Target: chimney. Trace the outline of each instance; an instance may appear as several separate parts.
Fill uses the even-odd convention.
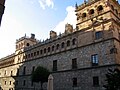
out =
[[[31,39],[35,39],[35,34],[31,34]]]
[[[50,38],[54,38],[57,37],[57,33],[56,32],[51,30],[50,33]]]
[[[73,32],[73,26],[72,25],[67,23],[65,26],[65,34],[68,34]]]

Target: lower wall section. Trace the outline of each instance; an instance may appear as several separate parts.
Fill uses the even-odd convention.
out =
[[[105,75],[108,69],[109,68],[93,68],[95,69],[90,69],[82,70],[67,72],[57,73],[53,74],[54,78],[54,90],[104,90],[103,86],[105,78]],[[96,79],[96,81],[92,79],[95,77],[99,78],[98,79],[97,81]],[[73,79],[77,78],[76,79],[76,80]],[[74,86],[75,83],[75,88]],[[95,84],[97,85],[94,85]]]
[[[109,66],[107,67],[103,67],[88,69],[67,71],[59,72],[52,73],[54,80],[54,90],[105,90],[103,86],[105,83],[105,77],[106,79],[105,75],[107,72],[109,67],[110,68],[116,68],[113,66]],[[31,80],[31,76],[27,75],[29,76],[23,76],[15,77],[15,90],[40,90],[40,83],[32,83]],[[44,90],[47,90],[47,84],[46,82],[43,86]]]

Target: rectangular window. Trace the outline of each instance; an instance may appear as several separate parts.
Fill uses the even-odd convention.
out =
[[[73,87],[77,87],[77,78],[73,78],[72,81],[73,79]]]
[[[23,75],[27,74],[26,73],[26,67],[24,67],[23,70]]]
[[[11,71],[11,77],[13,75],[13,71]]]
[[[95,54],[91,56],[92,67],[93,66],[99,65],[98,64],[98,54]]]
[[[77,58],[73,58],[75,59],[72,59],[72,69],[76,69],[77,67]]]
[[[7,82],[5,80],[5,86]]]
[[[24,87],[26,83],[26,82],[24,79],[23,84]]]
[[[101,31],[97,31],[95,34],[95,39],[99,39],[102,38],[103,34],[103,32]]]
[[[24,54],[23,59],[26,59],[26,56]]]
[[[11,82],[10,80],[10,84],[11,86]]]
[[[99,78],[100,77],[97,76],[93,77],[93,86],[99,86]]]
[[[33,86],[33,81],[31,81],[31,86]]]
[[[25,59],[29,58],[28,57],[28,55],[25,55]]]
[[[16,80],[15,85],[18,85],[18,81],[17,82]]]
[[[53,71],[57,71],[57,60],[54,60],[53,63]]]
[[[120,39],[120,32],[119,34],[119,41]]]
[[[40,50],[40,54],[44,53],[43,52],[43,50]]]
[[[35,68],[35,66],[33,66],[32,69],[32,74],[34,72]]]
[[[17,76],[19,76],[19,67],[17,70]]]
[[[7,75],[7,72],[6,69],[4,75]]]

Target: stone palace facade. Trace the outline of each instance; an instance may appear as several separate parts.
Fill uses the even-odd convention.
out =
[[[16,41],[16,48],[15,53],[0,59],[0,86],[2,90],[39,90],[40,88],[40,84],[38,84],[31,82],[31,74],[35,69],[38,66],[42,66],[48,69],[49,69],[53,76],[54,80],[54,90],[104,90],[103,84],[104,86],[105,82],[105,75],[110,67],[112,69],[116,68],[120,68],[120,5],[117,0],[89,0],[82,3],[84,4],[78,5],[76,3],[76,7],[75,13],[76,11],[77,21],[76,27],[77,28],[73,29],[72,25],[68,24],[65,25],[65,32],[59,35],[54,31],[50,31],[50,38],[44,41],[39,41],[36,39],[34,34],[31,34],[31,37],[27,37],[26,35],[17,40]],[[46,90],[46,82],[44,85],[44,90]]]

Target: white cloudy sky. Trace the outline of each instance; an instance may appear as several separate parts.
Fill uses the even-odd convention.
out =
[[[3,14],[2,24],[0,30],[0,42],[1,40],[0,47],[0,58],[4,57],[11,54],[15,52],[15,45],[16,39],[17,39],[25,35],[30,36],[31,32],[35,34],[37,39],[39,40],[49,38],[49,34],[50,30],[53,30],[59,33],[62,32],[64,32],[64,25],[67,23],[73,24],[75,28],[76,18],[74,10],[74,7],[76,3],[76,2],[80,3],[83,1],[81,0],[6,0],[5,7],[6,5],[4,16]]]
[[[49,32],[52,30],[56,31],[58,34],[64,32],[64,28],[66,23],[70,23],[71,24],[75,27],[76,22],[76,18],[74,10],[75,10],[74,7],[76,3],[80,4],[83,3],[84,0],[6,0],[5,7],[6,5],[4,16],[3,14],[2,24],[0,30],[0,42],[1,40],[0,47],[0,58],[4,57],[11,54],[15,52],[15,45],[16,39],[18,39],[26,34],[28,36],[30,36],[31,32],[35,34],[37,39],[39,40],[43,40],[44,39],[49,38]]]

